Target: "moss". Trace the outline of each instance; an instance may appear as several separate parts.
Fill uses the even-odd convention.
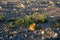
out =
[[[0,17],[0,22],[4,21],[5,17],[3,16]]]
[[[31,15],[29,16],[30,15],[26,16],[25,15],[24,22],[26,25],[31,25],[29,24],[34,23],[34,16]]]
[[[34,15],[27,15],[23,18],[16,18],[18,19],[15,18],[9,19],[8,22],[14,22],[18,25],[24,25],[28,26],[33,23],[37,23],[35,24],[42,22],[42,23],[45,22],[47,17],[45,15],[41,15],[39,19],[38,17],[37,20]]]
[[[14,18],[10,18],[12,19],[8,19],[8,22],[14,22],[18,19]]]
[[[24,24],[26,25],[30,25],[29,24],[30,19],[29,16],[25,16],[24,20]]]
[[[13,28],[12,29],[16,27],[15,23],[11,22],[10,24],[9,22],[9,28]]]
[[[55,26],[56,28],[60,28],[60,24],[58,23],[56,23]]]
[[[22,18],[18,18],[16,22],[15,23],[19,25],[21,25],[25,22],[24,21]]]
[[[56,29],[57,28],[60,28],[60,17],[58,17],[56,21],[57,21],[55,24]]]
[[[42,14],[38,20],[43,23],[46,22],[47,17],[46,16]]]
[[[60,17],[58,17],[57,22],[59,22],[60,24]]]
[[[35,18],[35,16],[33,15],[31,15],[29,16],[31,20],[34,20]]]

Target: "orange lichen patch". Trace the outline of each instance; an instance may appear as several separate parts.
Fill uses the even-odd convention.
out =
[[[31,30],[35,30],[36,28],[36,24],[34,23],[30,25],[29,28]]]

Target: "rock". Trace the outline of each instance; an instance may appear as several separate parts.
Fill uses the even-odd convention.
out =
[[[45,32],[48,34],[51,32],[49,31]]]
[[[1,40],[3,38],[1,37],[0,37]]]
[[[52,19],[56,16],[50,16],[51,20]]]
[[[17,6],[24,9],[25,7],[25,5],[21,3]]]
[[[1,31],[0,31],[1,34],[3,32]]]
[[[40,30],[38,30],[33,32],[35,33],[33,34],[37,35],[41,35],[41,34]]]
[[[44,37],[42,35],[42,40],[44,40]]]
[[[10,30],[7,29],[3,31],[7,32]]]
[[[9,39],[12,39],[14,37],[10,36]]]
[[[52,32],[49,32],[49,34],[52,34]]]
[[[55,2],[49,1],[49,3],[53,5],[54,3]]]
[[[44,34],[46,32],[42,31],[41,30],[41,34]]]
[[[0,6],[0,9],[2,9],[2,6]]]
[[[7,32],[10,30],[6,27],[4,27],[4,31]]]
[[[25,37],[27,37],[27,34],[25,34]]]
[[[12,34],[15,35],[19,32],[16,31],[13,31]]]
[[[13,10],[16,11],[15,7]]]
[[[8,36],[9,35],[4,36],[7,38]]]
[[[59,28],[56,29],[59,30]]]
[[[56,33],[54,33],[53,38],[59,37],[58,36],[58,34]]]
[[[38,31],[34,31],[35,36],[37,33],[36,32]]]
[[[9,34],[13,35],[13,37],[17,37],[16,36],[18,32],[16,31],[14,31]]]
[[[37,10],[39,9],[37,8],[32,8],[32,10],[36,11]]]
[[[60,31],[59,32],[60,34]]]

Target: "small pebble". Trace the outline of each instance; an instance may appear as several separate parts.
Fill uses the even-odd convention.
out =
[[[41,34],[44,34],[46,32],[42,31],[41,30]]]
[[[25,37],[27,37],[27,34],[25,34]]]
[[[2,9],[2,6],[0,6],[0,9]]]
[[[14,37],[10,36],[9,39],[12,39]]]
[[[21,3],[20,2],[20,7],[23,8],[25,8],[25,5]]]
[[[13,31],[12,34],[15,35],[17,34],[17,31]]]
[[[1,40],[3,38],[1,37],[0,37]]]
[[[56,29],[59,30],[59,28]]]
[[[6,39],[8,36],[9,35],[6,35]]]
[[[3,31],[7,32],[10,30],[6,29]]]
[[[59,35],[56,33],[52,36],[55,38]]]
[[[50,16],[50,18],[54,18],[54,16]]]
[[[1,34],[3,32],[1,31],[0,31]]]
[[[13,10],[16,11],[15,7]]]
[[[44,37],[42,37],[42,40],[44,40]]]
[[[59,32],[60,34],[60,31]]]
[[[10,30],[6,27],[4,27],[4,31],[7,32]]]

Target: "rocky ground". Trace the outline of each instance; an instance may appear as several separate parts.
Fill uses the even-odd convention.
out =
[[[0,22],[0,40],[59,40],[60,39],[60,4],[56,4],[55,0],[53,1],[49,1],[51,0],[47,1],[35,1],[37,2],[33,1],[29,1],[17,2],[9,2],[1,1],[0,4],[0,17],[3,16],[4,16],[5,22],[4,20],[1,24]],[[24,26],[25,27],[18,25],[15,26],[18,27],[13,29],[9,28],[10,23],[7,22],[7,19],[12,18],[23,18],[27,15],[36,15],[34,16],[38,18],[40,14],[45,14],[48,18],[47,17],[47,22],[43,23],[39,23],[37,24],[39,28],[38,30],[34,30],[34,31],[29,30]],[[58,21],[59,19],[59,22],[56,21]],[[35,14],[36,13],[38,14]],[[1,21],[1,20],[0,19],[0,21]],[[55,27],[56,26],[58,27]]]

